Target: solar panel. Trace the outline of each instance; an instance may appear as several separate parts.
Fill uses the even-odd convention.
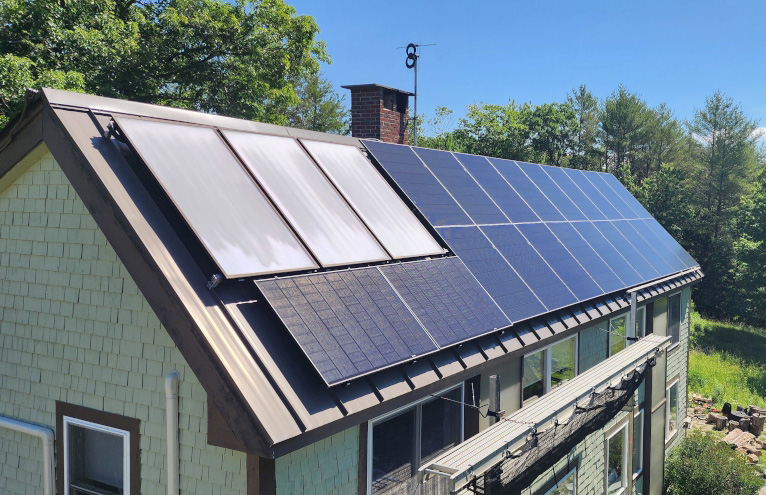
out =
[[[285,137],[226,130],[223,134],[291,225],[301,237],[323,266],[334,266],[390,259],[362,222],[294,139]]]
[[[643,256],[660,275],[666,275],[674,272],[673,268],[665,260],[664,255],[659,253],[657,249],[642,236],[626,221],[614,221],[613,224],[623,235]]]
[[[672,249],[649,228],[643,220],[628,220],[627,223],[652,246],[655,250],[671,268],[671,272],[681,271],[687,268],[686,263],[674,253]]]
[[[601,177],[624,202],[641,218],[652,218],[652,216],[643,206],[624,186],[616,177],[610,174],[602,174]]]
[[[565,220],[562,215],[529,178],[515,162],[508,160],[488,158],[498,171],[524,200],[540,219],[544,221],[554,221]]]
[[[604,294],[604,292],[580,264],[548,228],[545,224],[538,223],[536,224],[521,224],[517,227],[527,240],[543,258],[576,297],[580,301],[589,299]]]
[[[376,267],[256,281],[258,287],[314,366],[328,385],[337,384],[382,368],[409,360],[414,357],[434,351],[438,348]]]
[[[643,220],[643,221],[649,229],[657,235],[657,237],[663,241],[668,248],[672,250],[675,255],[684,262],[687,268],[694,267],[700,265],[693,258],[655,219]]]
[[[585,174],[590,172],[584,172],[580,170],[570,169],[564,169],[565,172],[583,193],[603,214],[608,219],[621,219],[625,217],[614,207],[593,183],[589,181]]]
[[[570,223],[559,222],[561,223],[550,223],[546,225],[566,247],[569,251],[586,270],[596,283],[603,289],[606,294],[623,288],[627,286],[599,254],[580,234]],[[600,236],[600,233],[596,231],[595,234]],[[621,259],[623,263],[627,262]]]
[[[534,249],[514,225],[507,226],[491,226],[482,228],[488,239],[492,242],[545,306],[549,310],[557,309],[575,303],[577,299],[545,261]]]
[[[413,148],[415,152],[453,197],[475,223],[480,224],[507,223],[508,219],[493,202],[491,198],[483,191],[451,153],[423,148]]]
[[[473,223],[455,201],[444,188],[428,170],[410,147],[381,142],[364,140],[363,144],[433,226],[458,225],[469,225]]]
[[[625,238],[612,222],[606,221],[604,222],[594,222],[595,226],[607,239],[623,256],[638,273],[643,282],[657,278],[660,274],[644,257],[639,250],[634,247],[632,243]]]
[[[306,140],[301,142],[390,254],[395,258],[422,256],[444,253],[441,247],[359,149],[353,146]]]
[[[517,162],[518,165],[535,184],[563,216],[568,220],[585,220],[586,216],[583,213],[551,178],[545,171],[543,166],[539,165],[522,162]]]
[[[440,347],[451,345],[495,330],[510,325],[510,321],[462,262],[457,258],[453,257],[381,266],[381,271],[414,314]]]
[[[504,258],[492,245],[480,230],[476,227],[454,227],[437,229],[448,244],[512,321],[520,321],[544,313],[546,309]]]
[[[607,238],[595,227],[594,223],[588,222],[576,222],[571,224],[599,256],[606,262],[609,267],[620,279],[626,287],[639,284],[645,280],[630,263],[627,258],[627,252],[624,257],[617,248],[607,240]]]
[[[176,207],[227,278],[316,268],[314,261],[213,129],[137,119],[116,118],[118,125]]]
[[[540,221],[539,217],[535,214],[518,194],[497,171],[487,158],[482,156],[454,153],[456,157],[473,178],[488,194],[507,217],[513,222],[531,222]]]
[[[590,220],[599,220],[606,219],[605,215],[598,208],[582,191],[573,181],[564,168],[558,167],[543,166],[542,168],[550,177],[565,193],[571,200],[584,214]]]
[[[604,179],[607,174],[596,172],[582,172],[588,179],[613,206],[621,213],[624,218],[638,218],[641,216],[631,208],[608,184]]]

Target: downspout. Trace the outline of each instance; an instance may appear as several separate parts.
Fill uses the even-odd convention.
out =
[[[167,495],[179,495],[179,470],[178,425],[178,393],[179,375],[177,371],[173,371],[165,377],[166,406],[167,446]]]
[[[44,495],[55,495],[54,480],[54,434],[52,429],[1,416],[0,417],[0,427],[37,437],[41,440],[43,453],[43,491]]]

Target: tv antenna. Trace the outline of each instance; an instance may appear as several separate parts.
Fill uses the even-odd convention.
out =
[[[408,69],[414,69],[414,110],[412,119],[414,123],[413,128],[413,142],[414,146],[417,146],[417,110],[418,88],[418,60],[420,57],[417,52],[419,47],[430,46],[434,46],[437,44],[428,44],[410,43],[405,47],[397,47],[400,49],[405,48],[407,56],[405,64]]]

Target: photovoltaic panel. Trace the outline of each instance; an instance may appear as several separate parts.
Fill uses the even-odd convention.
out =
[[[580,170],[570,169],[563,169],[569,177],[591,201],[604,215],[608,219],[621,219],[625,217],[615,208],[591,181],[589,181],[584,172]]]
[[[431,255],[443,253],[443,249],[359,149],[354,146],[306,140],[300,140],[307,150],[391,255],[396,258]]]
[[[565,220],[562,215],[529,178],[514,161],[492,158],[488,158],[498,171],[516,191],[541,220],[546,221],[552,221]]]
[[[566,248],[544,224],[538,223],[536,224],[521,224],[517,227],[527,240],[545,260],[548,264],[576,297],[580,301],[589,299],[604,294],[604,292]]]
[[[641,204],[624,186],[613,174],[602,174],[602,178],[629,207],[641,218],[652,218],[652,216]]]
[[[225,130],[223,134],[272,200],[324,267],[391,259],[364,224],[301,147],[294,138]]]
[[[380,267],[382,273],[440,347],[451,345],[508,326],[510,322],[493,300],[466,267],[460,259],[454,257],[388,265]]]
[[[657,249],[644,239],[627,221],[614,221],[613,224],[616,229],[620,231],[623,235],[643,256],[658,273],[663,276],[674,272],[673,268],[665,261],[664,256],[659,253]]]
[[[626,239],[618,229],[614,226],[612,222],[604,221],[606,222],[593,222],[596,227],[619,252],[626,258],[633,268],[637,271],[643,282],[657,278],[661,274],[644,257],[639,250],[635,248],[631,242]]]
[[[622,281],[609,265],[600,257],[598,252],[590,245],[570,223],[559,222],[546,224],[548,227],[587,271],[590,275],[607,294],[624,288],[629,285]],[[597,230],[594,235],[602,236]],[[620,258],[623,264],[626,262]],[[604,238],[603,243],[607,243]],[[619,253],[615,253],[619,257]]]
[[[316,264],[258,187],[229,150],[214,129],[127,118],[115,118],[118,124],[149,169],[227,278],[317,268]]]
[[[416,153],[447,190],[475,223],[480,224],[507,223],[508,219],[504,215],[487,195],[471,177],[453,155],[447,152],[423,148],[413,148]]]
[[[577,222],[570,224],[599,255],[623,282],[625,287],[640,284],[645,280],[629,262],[627,258],[628,254],[622,255],[615,246],[610,243],[604,235],[595,227],[595,223],[587,222]]]
[[[491,244],[478,227],[454,227],[437,229],[440,234],[497,303],[508,317],[513,321],[520,321],[546,312],[546,309],[504,258]]]
[[[542,166],[543,169],[550,177],[566,194],[572,201],[585,215],[590,220],[599,220],[606,219],[605,215],[598,208],[582,191],[573,181],[564,168],[558,167]]]
[[[648,243],[652,245],[655,249],[671,267],[673,271],[680,271],[688,268],[686,264],[681,257],[657,235],[645,222],[645,220],[629,220],[628,222]]]
[[[539,165],[522,162],[517,162],[518,165],[552,203],[563,216],[568,220],[585,220],[586,217],[583,213],[551,178],[543,168],[551,168]]]
[[[674,252],[685,264],[688,269],[700,265],[694,259],[655,219],[650,219],[648,220],[643,220],[647,227],[660,239],[664,242],[666,246]]]
[[[444,188],[428,170],[410,147],[381,142],[364,140],[363,143],[377,161],[393,179],[433,226],[456,225],[469,225],[473,223]]]
[[[608,184],[603,177],[608,174],[596,172],[582,172],[588,179],[614,207],[618,209],[624,218],[640,218],[640,215],[631,208]]]
[[[576,298],[518,230],[514,225],[482,227],[482,230],[545,306],[549,310],[557,309],[578,302]]]
[[[497,171],[487,158],[482,156],[455,153],[454,154],[473,178],[487,193],[509,219],[513,222],[531,222],[540,221],[539,217],[535,214],[518,194]]]
[[[412,358],[435,351],[437,347],[377,268],[358,269],[256,281],[258,287],[314,366],[328,385],[333,385]]]

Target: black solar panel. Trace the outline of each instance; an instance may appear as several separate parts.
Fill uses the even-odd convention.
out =
[[[616,177],[610,174],[601,174],[601,177],[630,208],[641,218],[652,218],[652,216],[641,204],[624,186]]]
[[[365,141],[365,145],[376,159],[429,221],[433,226],[450,225],[471,225],[471,221],[455,201],[423,164],[410,147],[372,141]]]
[[[642,282],[657,278],[661,273],[653,267],[636,247],[626,238],[622,234],[615,226],[613,222],[593,222],[596,227],[630,264],[638,273]]]
[[[586,176],[586,172],[580,170],[568,169],[564,169],[567,175],[591,202],[602,212],[606,219],[621,219],[625,217],[615,208],[599,190],[598,188],[591,183]]]
[[[603,177],[608,174],[593,172],[583,172],[586,177],[615,208],[621,213],[624,218],[640,218],[640,215],[631,208],[608,184]]]
[[[510,322],[494,301],[476,280],[460,259],[454,257],[382,266],[381,271],[439,346],[444,347],[508,326]]]
[[[590,220],[599,220],[606,219],[605,215],[598,208],[582,191],[574,182],[567,173],[565,169],[558,167],[542,166],[543,169],[550,177],[566,194],[572,201],[584,214]]]
[[[698,266],[698,264],[692,257],[655,219],[650,219],[648,220],[643,220],[643,222],[659,239],[663,241],[666,246],[680,259],[684,262],[687,268]]]
[[[494,226],[481,228],[483,231],[504,257],[539,298],[549,311],[576,303],[577,299],[545,261],[534,249],[513,225],[507,226]]]
[[[477,227],[439,228],[437,230],[449,245],[512,321],[520,321],[546,312],[546,309],[525,283],[516,273],[506,260],[492,245]]]
[[[544,221],[557,221],[565,219],[552,203],[514,161],[490,158],[490,161],[498,171],[515,190],[540,219]]]
[[[521,162],[517,162],[518,165],[552,203],[563,216],[568,220],[585,220],[586,216],[582,212],[550,177],[543,168],[550,168],[539,165]]]
[[[456,157],[473,178],[486,192],[509,219],[513,222],[531,222],[540,221],[539,217],[535,214],[518,194],[497,171],[487,158],[482,156],[454,153]]]
[[[604,292],[588,273],[548,228],[545,224],[539,223],[535,224],[522,224],[517,226],[523,235],[554,271],[579,301],[586,300],[604,294]]]
[[[667,275],[675,271],[669,263],[665,259],[665,253],[660,254],[661,249],[657,249],[650,243],[634,228],[630,224],[626,219],[625,221],[616,221],[612,223],[616,229],[620,231],[623,235],[643,256],[661,276]]]
[[[475,223],[480,224],[507,223],[508,219],[498,208],[491,199],[470,176],[454,156],[450,153],[423,148],[413,148],[429,169],[456,200]]]
[[[376,267],[256,281],[258,287],[327,384],[332,385],[433,351],[438,348]]]

